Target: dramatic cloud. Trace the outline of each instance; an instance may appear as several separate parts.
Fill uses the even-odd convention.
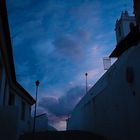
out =
[[[77,58],[81,57],[82,52],[81,45],[76,39],[69,35],[65,35],[67,36],[64,36],[55,40],[54,43],[56,51],[66,56],[73,57],[77,59]]]
[[[69,57],[75,60],[82,60],[83,58],[84,52],[86,51],[84,51],[86,47],[91,41],[91,36],[90,32],[87,31],[82,29],[78,29],[74,31],[70,34],[68,34],[61,36],[60,36],[54,40],[53,44],[54,46],[54,51],[58,52],[66,57]]]
[[[72,111],[76,105],[84,95],[85,93],[85,88],[80,86],[77,86],[70,89],[64,94],[58,98],[57,98],[53,96],[47,96],[40,98],[37,110],[37,114],[46,113],[48,117],[49,123],[50,124],[56,128],[60,130],[64,130],[66,127],[66,120],[70,115]]]
[[[57,129],[57,130],[62,131],[60,130],[64,131],[66,127],[67,123],[66,125],[66,117],[65,120],[61,120],[56,122],[51,122],[49,123]]]
[[[85,92],[83,87],[81,87],[77,86],[77,87],[72,88],[69,90],[62,96],[58,98],[54,97],[47,97],[47,96],[40,99],[39,104],[39,106],[43,108],[48,112],[51,114],[54,114],[54,116],[59,116],[61,117],[69,115],[74,108],[75,106],[80,100],[83,96]]]

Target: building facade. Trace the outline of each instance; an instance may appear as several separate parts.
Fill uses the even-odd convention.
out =
[[[16,80],[14,65],[10,35],[8,23],[6,7],[6,3],[5,0],[0,0],[0,139],[5,140],[14,140],[18,139],[21,134],[31,131],[31,107],[35,102],[35,101],[30,95]]]
[[[68,130],[81,130],[88,131],[104,136],[110,140],[119,140],[125,139],[129,140],[133,139],[138,140],[140,139],[140,132],[139,134],[140,126],[140,108],[139,110],[140,102],[140,67],[139,63],[140,59],[140,33],[138,29],[135,25],[134,16],[131,21],[124,21],[129,15],[125,11],[121,17],[121,19],[116,22],[117,45],[113,52],[111,53],[110,57],[117,57],[118,59],[102,77],[98,81],[89,91],[83,98],[75,108],[72,113],[70,119],[68,120],[67,127]],[[126,23],[126,26],[123,26],[123,23]]]
[[[132,27],[136,25],[136,21],[134,16],[130,16],[127,11],[124,11],[124,13],[123,11],[119,20],[117,18],[115,29],[116,33],[116,37],[117,43],[118,43],[127,36],[131,29]]]
[[[36,130],[35,128],[36,132],[41,132],[49,130],[48,129],[48,118],[46,114],[46,113],[38,115],[36,117],[36,128],[35,126]]]

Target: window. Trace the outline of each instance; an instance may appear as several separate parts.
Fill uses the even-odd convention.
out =
[[[133,67],[128,66],[126,69],[126,81],[130,84],[132,84],[134,81],[134,74]]]
[[[15,103],[15,95],[12,93],[10,93],[9,96],[9,100],[8,105],[14,105]]]
[[[0,58],[0,86],[1,88],[2,76],[2,68],[1,57]]]
[[[118,30],[118,35],[121,36],[121,29],[119,25]]]
[[[31,116],[31,106],[27,107],[29,108],[29,119]]]
[[[21,120],[25,120],[25,113],[26,105],[24,101],[22,101],[21,106]]]
[[[131,22],[129,25],[130,30],[131,32],[134,28],[134,23]]]

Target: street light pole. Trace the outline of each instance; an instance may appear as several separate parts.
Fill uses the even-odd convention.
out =
[[[85,73],[86,79],[86,95],[87,93],[87,89],[88,91],[87,87],[88,89],[87,84],[87,79],[88,73]]]
[[[33,133],[35,133],[36,121],[36,113],[37,101],[38,88],[40,83],[38,79],[35,83],[36,85],[36,96],[35,101],[36,99],[35,107],[34,116],[33,129]]]

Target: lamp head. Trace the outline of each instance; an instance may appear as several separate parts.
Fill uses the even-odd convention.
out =
[[[35,83],[37,87],[38,86],[39,86],[40,83],[38,79]]]
[[[89,75],[87,74],[89,73],[85,73],[85,76]]]

